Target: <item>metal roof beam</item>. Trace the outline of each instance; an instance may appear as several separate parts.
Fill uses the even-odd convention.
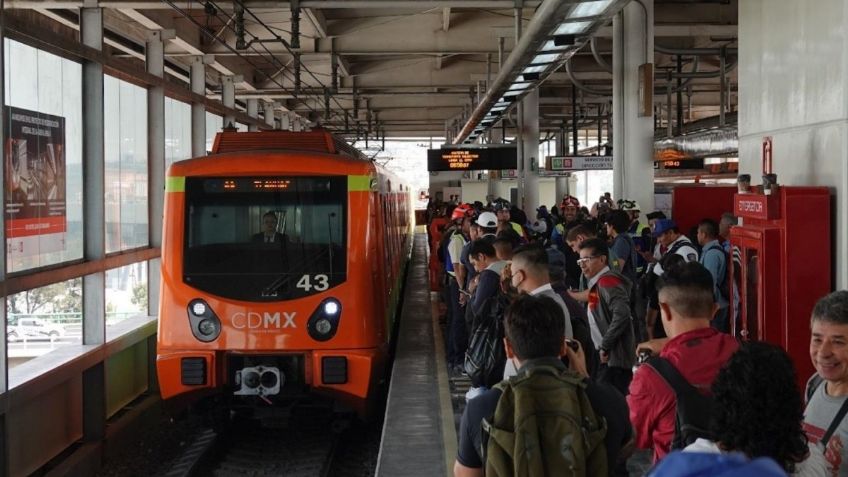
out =
[[[445,8],[494,9],[512,9],[515,5],[515,0],[356,0],[303,0],[298,3],[302,9],[404,9],[423,10]],[[61,9],[75,9],[83,6],[83,0],[70,1],[64,0],[5,0],[4,8],[19,9],[33,9],[38,8]],[[116,8],[142,10],[171,10],[170,6],[164,2],[156,1],[101,0],[98,6],[106,8]],[[291,2],[263,0],[244,1],[245,7],[253,10],[262,9],[287,9],[291,8]],[[197,1],[187,1],[183,0],[174,2],[178,8],[187,9],[202,7]],[[239,2],[227,1],[219,1],[215,3],[224,9],[231,9]],[[537,0],[524,0],[524,8],[536,8],[541,2]]]

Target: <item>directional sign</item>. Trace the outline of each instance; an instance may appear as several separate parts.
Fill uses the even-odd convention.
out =
[[[613,156],[550,156],[546,158],[546,169],[553,171],[570,171],[593,170],[613,170]]]

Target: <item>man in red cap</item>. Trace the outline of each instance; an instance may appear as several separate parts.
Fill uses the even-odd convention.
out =
[[[576,261],[579,257],[579,254],[566,245],[565,238],[569,230],[583,222],[579,214],[580,206],[579,200],[575,197],[570,195],[566,195],[561,203],[562,217],[562,222],[556,224],[551,234],[551,241],[565,256],[566,262],[566,282],[569,287],[576,287],[581,273]]]

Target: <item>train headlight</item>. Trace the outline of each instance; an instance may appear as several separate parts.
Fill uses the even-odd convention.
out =
[[[316,331],[322,335],[326,335],[332,330],[332,326],[329,320],[325,318],[320,318],[322,319],[317,320],[315,326]]]
[[[221,322],[209,305],[203,299],[195,299],[190,301],[187,307],[190,328],[193,335],[196,339],[202,342],[210,342],[215,340],[220,335],[222,327]]]
[[[333,316],[333,315],[337,314],[339,310],[339,306],[338,302],[334,301],[328,301],[324,303],[324,313],[327,315]]]
[[[207,308],[206,304],[202,301],[199,300],[194,302],[191,306],[192,312],[197,316],[202,316],[206,314]]]
[[[205,319],[200,321],[198,328],[199,332],[205,336],[209,336],[213,334],[217,331],[217,327],[216,323],[209,319]]]
[[[315,341],[326,341],[332,338],[337,332],[342,312],[341,302],[334,298],[327,298],[320,303],[309,319],[307,326],[308,333]]]

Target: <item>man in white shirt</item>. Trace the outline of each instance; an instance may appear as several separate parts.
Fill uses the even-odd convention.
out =
[[[561,308],[565,325],[565,337],[573,339],[573,331],[570,314],[564,301],[554,290],[550,282],[548,266],[548,255],[544,248],[530,244],[515,251],[510,268],[510,284],[521,293],[525,293],[533,296],[542,295],[551,297]],[[508,360],[503,377],[508,378],[517,372]]]

